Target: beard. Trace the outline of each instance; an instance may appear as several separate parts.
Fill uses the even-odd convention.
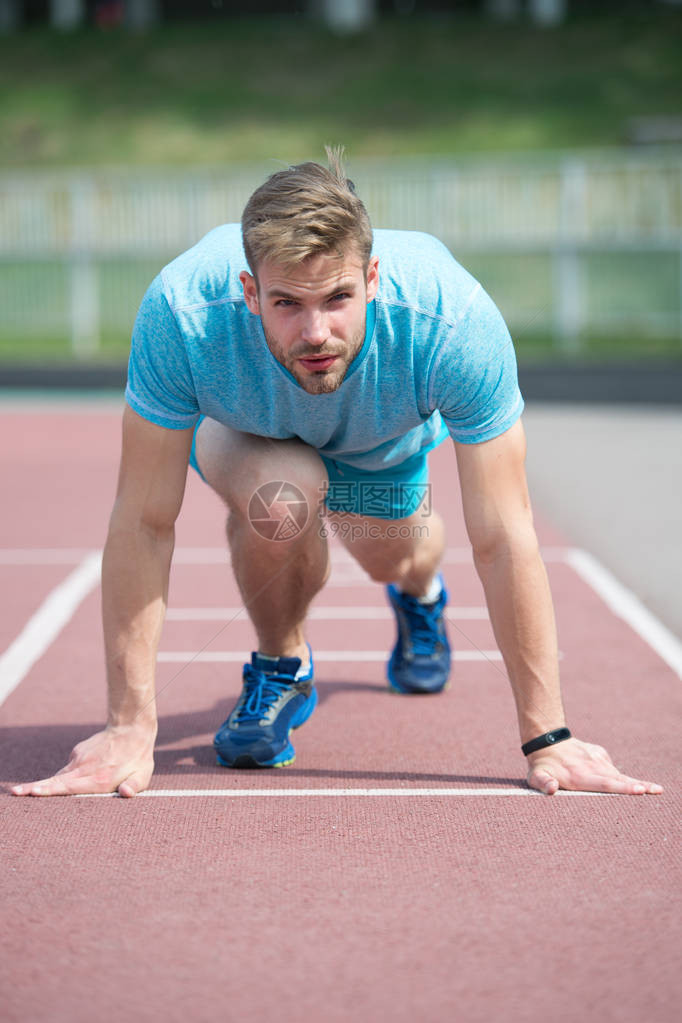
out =
[[[263,328],[267,344],[274,358],[289,371],[303,389],[310,394],[320,394],[331,393],[339,388],[346,376],[351,364],[360,351],[364,343],[366,326],[364,322],[361,328],[348,344],[341,348],[333,342],[328,346],[316,349],[302,343],[285,352],[275,337],[268,331],[263,323]],[[326,369],[318,371],[307,370],[297,361],[301,358],[324,355],[337,357],[333,365]]]

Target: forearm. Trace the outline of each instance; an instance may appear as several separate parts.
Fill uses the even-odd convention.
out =
[[[493,629],[508,672],[516,705],[521,741],[525,742],[545,732],[563,726],[565,722],[560,690],[556,629],[551,596],[546,571],[538,550],[535,536],[532,532],[522,538],[516,537],[500,543],[484,555],[475,556],[476,566],[484,588]]]
[[[155,681],[156,655],[166,607],[169,574],[174,538],[172,529],[161,531],[117,523],[114,516],[104,552],[102,575],[102,606],[108,689],[108,723],[109,727],[138,725],[142,728],[156,731]]]

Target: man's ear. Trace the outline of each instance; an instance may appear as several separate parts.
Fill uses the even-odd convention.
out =
[[[255,277],[250,274],[246,271],[242,271],[239,276],[243,289],[246,305],[250,312],[255,315],[260,315],[258,296],[258,289]]]
[[[379,258],[375,256],[370,259],[367,270],[367,303],[371,302],[375,297],[378,289],[379,281]]]

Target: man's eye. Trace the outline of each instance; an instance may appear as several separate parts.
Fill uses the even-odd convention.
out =
[[[350,298],[349,293],[342,292],[333,296],[330,300],[331,302],[335,302],[344,300]]]
[[[280,299],[275,302],[276,307],[289,307],[294,305],[296,303],[292,300],[288,299]]]

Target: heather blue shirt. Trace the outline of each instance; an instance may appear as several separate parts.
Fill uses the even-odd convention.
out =
[[[299,438],[329,458],[369,471],[386,469],[438,444],[448,434],[461,443],[479,443],[503,433],[515,422],[523,409],[512,342],[500,313],[483,289],[436,238],[417,232],[375,230],[373,254],[379,257],[379,290],[368,309],[365,341],[338,390],[328,394],[309,395],[269,351],[259,317],[248,312],[238,274],[247,268],[238,224],[220,226],[168,265],[152,283],[142,302],[133,331],[126,401],[140,416],[169,429],[189,428],[204,414],[238,430],[273,438]]]

